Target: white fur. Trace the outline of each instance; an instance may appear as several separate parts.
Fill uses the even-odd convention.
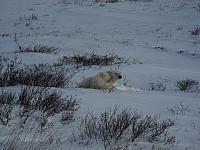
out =
[[[101,90],[112,90],[116,88],[114,84],[119,78],[119,76],[120,74],[116,72],[110,71],[106,72],[102,72],[98,74],[95,76],[87,78],[80,83],[79,87],[82,88],[98,89]]]

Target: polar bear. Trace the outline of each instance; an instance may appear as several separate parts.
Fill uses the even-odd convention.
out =
[[[114,84],[117,80],[122,78],[122,75],[120,73],[113,71],[108,71],[106,72],[101,72],[95,76],[87,78],[80,83],[79,87],[82,88],[98,89],[101,90],[112,90],[116,88]]]

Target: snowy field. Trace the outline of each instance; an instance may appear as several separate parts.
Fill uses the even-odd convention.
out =
[[[17,134],[19,137],[25,134],[23,142],[38,140],[42,140],[47,135],[51,144],[46,144],[46,149],[79,150],[102,150],[105,148],[99,143],[84,146],[69,142],[68,138],[74,130],[77,130],[78,123],[88,112],[99,113],[103,112],[110,108],[117,106],[121,109],[126,108],[139,112],[145,115],[159,115],[161,119],[167,119],[169,118],[176,123],[168,129],[168,134],[175,137],[176,141],[171,144],[137,142],[129,145],[128,149],[135,150],[200,150],[200,87],[194,89],[185,91],[180,91],[176,85],[178,81],[188,79],[200,81],[200,0],[154,0],[147,2],[141,0],[129,2],[125,1],[113,3],[105,3],[101,2],[97,3],[88,0],[0,0],[0,56],[6,58],[12,59],[16,58],[26,65],[45,63],[51,64],[55,63],[64,56],[69,56],[94,52],[100,55],[105,55],[111,53],[126,58],[135,58],[141,63],[114,65],[99,67],[97,66],[87,67],[76,72],[72,79],[72,84],[70,87],[54,88],[60,91],[65,95],[75,95],[80,102],[80,107],[75,114],[75,121],[69,124],[60,124],[56,116],[50,118],[52,125],[42,132],[36,138],[32,138],[33,131],[29,131],[38,125],[34,123],[26,124],[27,127],[21,129],[17,124],[17,120],[13,117],[7,125],[0,124],[0,139],[1,143],[11,136]],[[106,70],[115,70],[122,73],[123,79],[117,81],[117,90],[112,92],[90,89],[85,89],[77,88],[75,85],[85,78]],[[18,52],[20,45],[24,47],[39,45],[43,45],[58,48],[58,52],[54,53]],[[21,85],[3,87],[1,91],[8,91],[17,92],[21,89]],[[196,36],[192,34],[195,29],[198,30]]]

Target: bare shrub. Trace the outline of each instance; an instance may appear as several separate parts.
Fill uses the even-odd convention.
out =
[[[155,46],[154,49],[164,52],[168,51],[166,47],[160,46]]]
[[[7,37],[12,36],[8,33],[0,33],[0,37]]]
[[[65,118],[60,121],[70,122],[73,121],[74,115],[74,114],[78,109],[79,104],[75,97],[76,96],[70,96],[62,97],[62,93],[61,93],[57,91],[53,91],[48,88],[43,87],[43,88],[24,86],[19,94],[19,98],[17,103],[21,109],[20,116],[22,120],[22,125],[26,123],[27,119],[31,117],[34,113],[38,111],[41,112],[42,118],[40,124],[41,122],[41,128],[42,128],[46,125],[48,117],[52,116],[56,115],[55,114],[68,112],[68,115],[65,115]]]
[[[177,81],[176,85],[180,91],[185,91],[183,92],[188,91],[197,91],[198,90],[199,82],[195,80],[190,79],[187,79],[183,80]]]
[[[28,118],[32,116],[38,109],[36,108],[38,104],[38,100],[39,102],[41,98],[45,96],[45,91],[47,91],[47,88],[35,88],[23,86],[21,90],[18,96],[19,96],[17,103],[18,104],[20,109],[19,114],[21,122],[21,126],[24,126]]]
[[[0,56],[0,87],[7,86],[12,86],[18,84],[18,75],[20,71],[19,68],[18,68],[21,63],[17,58],[11,59],[3,57]]]
[[[152,142],[166,142],[166,139],[170,139],[167,135],[167,129],[175,123],[169,119],[162,121],[158,121],[159,117],[153,116],[144,116],[137,112],[132,113],[128,109],[124,109],[120,112],[116,106],[113,110],[109,108],[109,110],[99,114],[100,115],[95,115],[89,112],[81,122],[79,126],[78,131],[73,133],[70,139],[71,142],[77,142],[78,144],[85,145],[89,144],[93,141],[101,141],[105,148],[106,149],[126,149],[131,142],[139,141]]]
[[[190,53],[187,51],[180,50],[176,52],[179,54],[185,56],[195,57],[199,57],[200,55],[200,54],[196,53]]]
[[[183,116],[187,114],[187,113],[191,111],[189,107],[189,106],[186,105],[181,102],[180,103],[176,105],[173,107],[167,108],[169,112],[173,114],[174,115],[182,115]]]
[[[93,52],[90,54],[86,53],[85,55],[80,55],[68,56],[64,56],[63,58],[63,62],[67,63],[65,64],[70,64],[78,66],[76,67],[78,68],[84,66],[94,66],[92,65],[99,66],[107,66],[121,64],[129,64],[127,65],[134,64],[141,64],[142,62],[135,58],[131,58],[119,57],[117,54],[109,53],[105,55],[102,55],[96,54]]]
[[[153,82],[150,82],[149,85],[149,90],[150,90],[154,91],[152,90],[160,91],[165,91],[166,89],[166,85],[162,82],[155,82],[157,83]]]
[[[154,0],[63,0],[63,3],[66,4],[71,4],[86,5],[90,5],[98,3],[109,3],[124,2],[150,2]]]
[[[4,150],[13,150],[17,149],[17,144],[18,144],[20,140],[18,136],[12,137],[14,136],[10,137],[6,140],[1,142],[0,144],[0,148]]]
[[[106,0],[105,3],[115,3],[121,1],[119,0]]]
[[[0,57],[0,63],[1,61],[0,68],[0,87],[9,86],[13,86],[18,84],[29,85],[37,86],[54,87],[59,87],[70,86],[72,77],[75,75],[76,71],[73,67],[69,68],[65,68],[65,66],[61,63],[56,63],[51,65],[49,64],[40,64],[36,65],[22,66],[20,62],[16,59],[18,58],[13,59],[3,58]]]
[[[25,85],[43,86],[48,87],[64,87],[65,85],[69,85],[71,80],[75,73],[73,70],[69,69],[65,69],[64,66],[57,66],[46,64],[38,64],[40,65],[35,65],[29,66],[20,71],[19,76],[19,83]]]
[[[156,116],[144,116],[146,117],[142,118],[134,123],[133,122],[132,130],[132,134],[131,138],[132,142],[133,142],[138,139],[147,141],[148,142],[167,142],[164,140],[169,139],[166,136],[167,133],[166,128],[167,130],[170,126],[174,125],[174,122],[169,119],[167,120],[161,121],[157,120],[160,119]],[[164,136],[164,138],[163,139],[160,137]]]
[[[35,45],[31,47],[32,46],[24,47],[22,46],[17,43],[18,44],[18,48],[17,52],[29,52],[42,53],[53,54],[51,53],[56,54],[58,52],[58,48],[45,46],[41,45]]]
[[[20,15],[19,20],[24,22],[26,27],[29,27],[32,23],[33,22],[39,20],[37,15],[36,14],[32,14],[29,16],[27,16],[23,15],[25,16],[21,16]]]
[[[23,128],[28,120],[39,122],[42,131],[47,124],[48,126],[48,117],[52,117],[56,114],[58,114],[62,115],[62,117],[60,121],[63,123],[69,123],[74,121],[74,115],[77,110],[78,112],[79,105],[78,100],[77,102],[76,96],[71,95],[63,97],[62,93],[55,90],[51,90],[50,88],[42,87],[41,87],[22,86],[21,90],[17,96],[13,93],[9,92],[2,92],[0,96],[0,121],[3,125],[7,125],[10,120],[15,119],[19,119],[20,121],[20,126]],[[11,117],[13,113],[13,108],[15,108],[15,118],[11,118]],[[34,118],[35,114],[37,117],[39,114],[39,120],[38,118]]]
[[[18,19],[22,20],[24,19],[27,20],[32,20],[33,21],[38,20],[38,18],[36,14],[32,14],[29,16],[23,16],[22,18],[22,16]]]
[[[16,97],[14,93],[9,92],[5,92],[2,91],[1,95],[0,93],[0,121],[3,125],[7,125],[11,119],[12,109],[13,111],[13,105],[16,101]]]
[[[99,2],[103,3],[101,2],[106,3],[114,3],[122,1],[120,0],[94,0],[94,3],[101,3]]]
[[[75,98],[74,100],[74,96],[68,96],[68,100],[65,105],[65,110],[63,110],[61,121],[62,124],[67,124],[73,121],[75,121],[74,117],[74,113],[78,110],[79,106],[78,102]]]
[[[200,35],[200,27],[198,26],[196,27],[192,30],[190,31],[192,35]]]
[[[154,0],[128,0],[131,2],[152,2]]]
[[[32,130],[27,133],[27,131],[20,129],[15,130],[17,131],[12,131],[7,137],[6,139],[0,141],[0,149],[3,150],[37,150],[52,150],[59,149],[59,145],[61,144],[60,138],[52,135],[49,133],[42,134],[35,129]]]
[[[200,11],[200,4],[197,4],[197,10]]]

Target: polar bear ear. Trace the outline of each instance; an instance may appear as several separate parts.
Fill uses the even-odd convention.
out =
[[[111,77],[110,74],[106,72],[102,72],[101,74],[100,72],[100,76],[104,81],[108,81]]]

